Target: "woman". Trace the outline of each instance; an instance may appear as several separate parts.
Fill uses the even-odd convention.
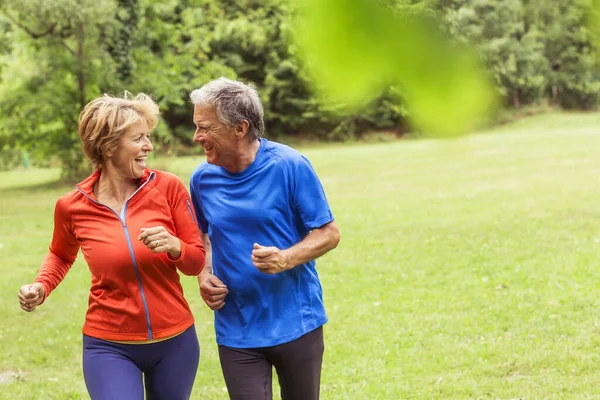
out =
[[[97,169],[94,173],[57,201],[54,218],[54,232],[49,251],[33,284],[22,286],[18,296],[22,310],[31,312],[44,301],[63,279],[75,260],[80,248],[92,274],[89,305],[83,329],[83,371],[88,392],[93,400],[143,400],[145,387],[147,399],[179,400],[189,398],[198,367],[199,347],[192,314],[184,297],[177,270],[187,275],[199,275],[205,263],[205,254],[188,193],[180,180],[174,174],[149,170],[146,166],[147,155],[153,150],[149,131],[157,125],[159,111],[156,103],[148,95],[140,94],[132,99],[104,96],[91,101],[79,116],[79,130],[84,152]]]

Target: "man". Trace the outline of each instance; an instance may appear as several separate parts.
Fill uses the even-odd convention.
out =
[[[194,105],[195,141],[205,148],[207,160],[196,169],[191,178],[191,194],[207,253],[207,264],[199,278],[200,292],[205,302],[215,313],[215,327],[221,365],[230,397],[234,400],[272,399],[272,366],[277,370],[283,400],[315,400],[319,398],[320,377],[324,347],[322,326],[327,322],[322,296],[322,291],[314,260],[337,246],[340,235],[321,184],[309,161],[290,147],[263,139],[264,126],[262,105],[255,89],[240,82],[219,78],[192,92],[190,96]]]

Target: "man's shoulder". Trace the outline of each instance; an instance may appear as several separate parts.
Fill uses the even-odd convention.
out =
[[[190,180],[192,183],[196,181],[203,174],[212,167],[215,167],[208,163],[208,162],[204,161],[195,168],[191,175]]]
[[[291,165],[296,163],[301,160],[303,156],[300,152],[289,146],[278,142],[265,140],[265,153],[268,157],[273,158]]]

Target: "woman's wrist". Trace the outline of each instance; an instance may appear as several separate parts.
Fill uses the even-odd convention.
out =
[[[181,243],[179,239],[178,238],[174,238],[175,240],[174,248],[168,252],[169,256],[171,259],[176,260],[181,256]]]

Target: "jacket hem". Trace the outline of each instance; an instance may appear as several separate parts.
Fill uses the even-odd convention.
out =
[[[103,340],[126,341],[142,341],[149,340],[148,331],[137,333],[108,332],[89,327],[88,325],[84,325],[81,333],[94,338]],[[164,330],[158,331],[152,330],[153,339],[161,339],[175,335],[184,331],[194,324],[194,318],[190,317],[184,322]]]

